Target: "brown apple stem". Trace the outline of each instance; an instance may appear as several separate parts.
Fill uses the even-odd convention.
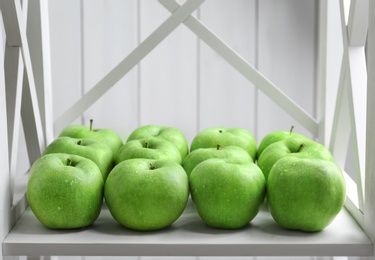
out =
[[[293,124],[290,129],[289,135],[290,134],[291,136],[294,128]]]
[[[90,129],[88,130],[92,131],[93,129],[93,119],[90,119]]]
[[[72,159],[71,158],[67,158],[67,166],[72,166]]]
[[[302,143],[302,145],[301,143],[299,147],[296,152],[297,153],[301,151],[301,149],[306,145]]]
[[[217,144],[217,150],[220,150],[221,146],[220,144]]]

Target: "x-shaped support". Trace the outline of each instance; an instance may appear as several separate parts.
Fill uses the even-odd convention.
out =
[[[330,144],[330,148],[337,162],[345,162],[347,155],[350,136],[353,138],[353,154],[357,181],[355,182],[348,178],[347,181],[349,190],[350,188],[356,191],[347,193],[357,195],[351,199],[363,213],[364,207],[365,164],[366,136],[367,74],[365,50],[368,26],[369,12],[369,0],[352,0],[349,9],[349,15],[348,19],[345,18],[345,10],[344,1],[340,0],[341,27],[343,42],[343,54],[337,95],[332,128]],[[343,170],[346,165],[339,165]],[[344,22],[348,20],[348,23]]]
[[[276,103],[305,127],[310,132],[316,137],[318,133],[318,122],[309,114],[285,94],[275,85],[258,71],[242,57],[198,20],[190,15],[203,1],[190,0],[181,6],[173,0],[160,0],[158,1],[173,14],[163,23],[147,38],[89,91],[69,109],[55,121],[55,129],[60,129],[69,124],[78,117],[119,80],[138,63],[168,35],[178,26],[183,23],[202,40],[218,53],[230,64],[257,87],[270,97]]]
[[[1,0],[0,3],[6,35],[6,43],[4,60],[5,64],[4,68],[6,93],[8,148],[10,171],[11,178],[10,179],[11,195],[13,195],[14,183],[17,160],[18,138],[21,121],[19,116],[21,115],[25,136],[29,159],[32,164],[41,154],[45,146],[45,140],[38,100],[37,95],[29,47],[26,31],[27,0],[23,1],[23,7],[25,11],[23,11],[19,0],[11,1],[5,0]]]

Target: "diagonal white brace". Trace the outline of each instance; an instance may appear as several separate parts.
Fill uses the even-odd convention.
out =
[[[0,1],[0,6],[3,19],[4,23],[4,27],[6,32],[6,44],[9,46],[20,46],[22,45],[20,29],[20,26],[23,26],[17,18],[17,14],[15,5],[17,0],[4,0]]]
[[[318,136],[318,122],[314,118],[291,99],[274,84],[263,75],[242,57],[198,20],[192,16],[184,21],[184,24],[214,50],[220,54],[224,59],[246,78],[269,97],[302,125],[314,136]],[[173,0],[160,0],[158,1],[171,12],[174,12],[180,5]]]
[[[63,127],[69,124],[78,117],[117,82],[136,65],[178,26],[194,11],[205,1],[203,0],[189,0],[168,18],[136,48],[115,67],[105,76],[89,91],[79,100],[74,104],[55,121],[55,132],[59,132]]]

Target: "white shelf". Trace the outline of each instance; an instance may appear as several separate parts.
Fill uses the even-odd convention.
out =
[[[105,205],[98,220],[89,228],[77,230],[50,230],[43,227],[37,220],[29,208],[24,213],[3,242],[3,255],[77,255],[88,256],[92,255],[101,256],[146,256],[150,255],[159,256],[277,256],[371,256],[373,252],[373,244],[344,208],[331,225],[321,232],[315,233],[309,233],[285,230],[278,227],[272,219],[265,206],[249,225],[239,230],[222,230],[209,228],[201,220],[195,210],[193,205],[190,201],[183,215],[171,226],[163,230],[151,232],[139,232],[126,229],[115,222]]]

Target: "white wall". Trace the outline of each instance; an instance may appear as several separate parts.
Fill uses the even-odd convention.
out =
[[[190,141],[199,130],[212,126],[244,127],[252,131],[259,141],[267,133],[274,130],[283,129],[289,130],[291,125],[296,125],[295,131],[310,134],[304,129],[209,47],[198,39],[187,27],[181,25],[173,32],[138,65],[124,77],[84,114],[83,122],[87,124],[89,118],[95,118],[96,127],[108,127],[114,129],[125,139],[136,126],[147,124],[156,124],[176,126],[182,130]],[[196,13],[207,26],[289,95],[308,112],[315,115],[317,38],[316,24],[317,1],[290,1],[250,0],[252,1],[207,0]],[[151,33],[154,29],[168,17],[168,11],[156,1],[78,1],[50,1],[53,94],[54,100],[53,115],[57,118],[84,93],[88,90]]]

